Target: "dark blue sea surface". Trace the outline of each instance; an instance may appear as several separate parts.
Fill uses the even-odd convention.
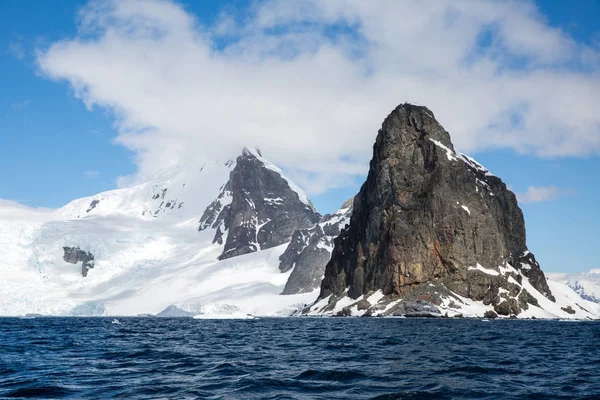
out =
[[[600,399],[600,322],[452,320],[448,319],[321,318],[296,318],[241,320],[213,320],[138,318],[119,318],[121,324],[112,324],[112,318],[45,318],[27,319],[1,318],[0,323],[0,397],[89,398],[313,399],[552,399]]]

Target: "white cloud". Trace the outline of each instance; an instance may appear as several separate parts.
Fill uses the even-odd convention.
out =
[[[424,7],[422,1],[302,1],[270,1],[256,4],[243,18],[223,11],[213,26],[203,26],[179,4],[163,0],[93,2],[81,11],[79,36],[55,43],[37,55],[40,69],[50,78],[69,81],[75,93],[88,107],[99,106],[113,110],[120,132],[115,141],[135,152],[139,173],[121,180],[122,186],[145,179],[164,167],[214,157],[229,157],[245,145],[259,146],[267,158],[283,167],[312,194],[347,183],[366,171],[376,133],[384,117],[399,103],[409,101],[427,105],[452,135],[457,148],[467,153],[492,148],[504,148],[544,156],[576,156],[600,153],[600,62],[599,51],[575,42],[559,29],[550,27],[530,2],[504,2],[438,1],[435,7]]]
[[[567,190],[560,189],[554,186],[540,187],[533,186],[529,186],[525,193],[516,193],[519,203],[533,203],[549,201],[557,199],[559,197],[566,195],[574,194],[574,191],[571,189],[565,189]]]
[[[14,200],[0,199],[0,208],[28,208],[28,206],[22,204]]]
[[[88,171],[84,171],[84,176],[88,178],[94,178],[98,176],[99,175],[99,171],[93,170],[86,170]]]
[[[0,197],[0,218],[5,219],[19,218],[31,216],[37,216],[53,211],[52,209],[47,208],[43,208],[31,207],[19,202],[11,200],[1,199]]]

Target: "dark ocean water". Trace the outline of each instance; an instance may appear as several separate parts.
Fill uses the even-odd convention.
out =
[[[0,397],[77,398],[108,398],[297,399],[451,399],[549,399],[600,398],[600,322],[510,321],[354,318],[301,318],[215,321],[182,319],[120,318],[121,325],[112,324],[110,318],[53,318],[19,319],[0,318]]]

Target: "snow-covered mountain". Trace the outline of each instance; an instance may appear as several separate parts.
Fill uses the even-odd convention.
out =
[[[553,280],[567,285],[584,299],[590,301],[597,303],[600,303],[600,269],[593,269],[588,271],[577,273],[547,273],[548,277]]]
[[[210,228],[216,230],[213,243],[224,244],[223,253],[219,256],[221,260],[277,246],[289,242],[293,233],[297,230],[313,226],[321,218],[303,192],[291,181],[283,176],[281,170],[263,158],[258,150],[244,149],[231,173],[228,181],[222,188],[217,198],[207,208],[201,217],[199,230],[203,231]]]
[[[193,313],[203,312],[248,313],[267,315],[285,314],[315,299],[316,293],[280,297],[291,271],[282,274],[279,269],[279,258],[286,248],[294,231],[313,226],[320,218],[301,190],[255,150],[246,149],[238,158],[224,162],[213,162],[166,172],[151,181],[131,188],[115,190],[76,200],[57,210],[36,212],[5,208],[0,211],[0,315],[22,315],[28,313],[63,315],[118,315],[155,314],[173,305]],[[213,213],[216,222],[208,223]],[[218,202],[219,212],[213,212]],[[235,257],[223,256],[233,252]]]

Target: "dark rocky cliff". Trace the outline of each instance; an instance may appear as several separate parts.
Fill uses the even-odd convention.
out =
[[[389,298],[426,301],[436,305],[456,294],[491,305],[501,315],[517,314],[537,301],[519,284],[525,276],[534,288],[549,299],[553,299],[545,277],[534,257],[527,249],[524,219],[515,196],[500,179],[492,174],[470,157],[455,153],[450,137],[427,107],[404,104],[397,107],[385,120],[375,142],[368,177],[354,201],[354,208],[349,226],[336,240],[331,260],[327,265],[319,299],[330,297],[330,310],[337,299],[345,295],[353,299],[380,290]]]
[[[243,154],[237,158],[235,168],[231,171],[229,180],[224,186],[219,196],[205,211],[200,221],[199,231],[209,228],[215,229],[214,243],[224,244],[224,249],[219,259],[225,259],[280,245],[290,241],[295,230],[312,227],[321,217],[305,199],[301,198],[299,194],[281,174],[278,170],[261,157],[260,152],[244,149]]]

